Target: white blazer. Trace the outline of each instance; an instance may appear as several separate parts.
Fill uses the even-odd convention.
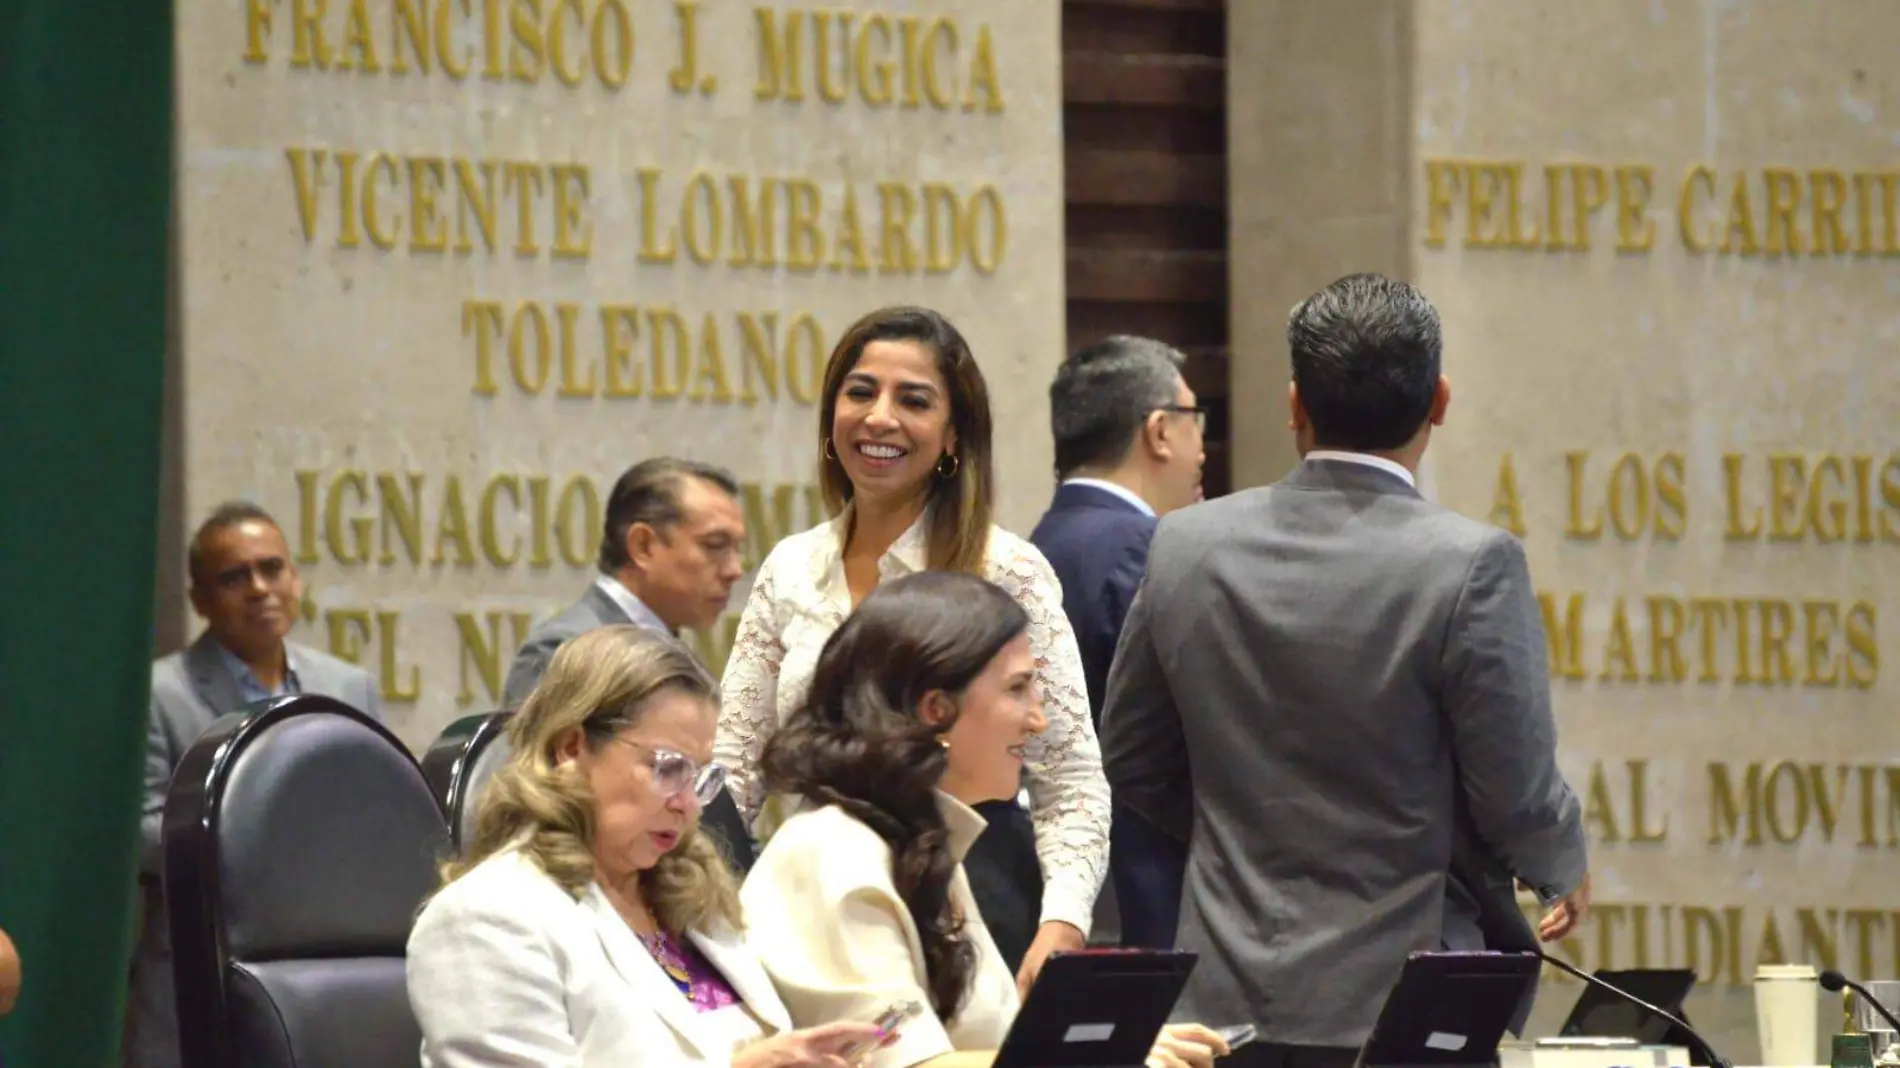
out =
[[[530,858],[510,848],[488,859],[438,893],[422,911],[407,946],[407,989],[423,1035],[421,1064],[426,1068],[628,1068],[729,1063],[736,1036],[686,1000],[595,884],[576,902]],[[789,1015],[757,959],[737,934],[693,931],[689,939],[720,972],[769,1035],[791,1029]]]
[[[930,1007],[927,970],[919,931],[893,880],[891,848],[877,832],[840,808],[806,803],[768,841],[742,887],[751,944],[798,1026],[809,1027],[837,1020],[873,1020],[893,1002],[912,1001]],[[954,1021],[943,1021],[930,1012],[903,1025],[893,1046],[871,1052],[863,1063],[870,1068],[908,1068],[949,1052],[994,1050],[1001,1045],[1020,1009],[1014,974],[996,947],[970,890],[962,860],[987,825],[983,816],[939,790],[936,796],[948,830],[950,852],[958,861],[949,887],[950,900],[963,913],[964,935],[977,955],[970,988]]]

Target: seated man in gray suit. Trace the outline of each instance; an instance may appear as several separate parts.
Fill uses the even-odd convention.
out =
[[[298,617],[303,588],[284,535],[270,515],[252,503],[234,502],[220,506],[199,528],[188,545],[189,596],[195,612],[206,621],[206,631],[186,649],[159,659],[153,665],[144,784],[140,877],[143,918],[130,995],[131,1029],[127,1061],[136,1068],[172,1068],[179,1063],[167,917],[163,899],[160,839],[165,799],[174,769],[186,750],[219,718],[253,702],[284,694],[308,693],[329,696],[380,720],[378,684],[368,672],[324,653],[285,640]]]
[[[1588,910],[1589,885],[1579,803],[1556,765],[1545,639],[1523,549],[1509,533],[1428,503],[1414,487],[1417,466],[1449,403],[1436,310],[1410,285],[1359,274],[1330,284],[1291,313],[1292,425],[1303,461],[1285,481],[1170,514],[1157,527],[1143,585],[1128,614],[1109,678],[1101,734],[1105,767],[1117,800],[1191,843],[1177,946],[1201,954],[1179,1008],[1187,1018],[1257,1025],[1262,1039],[1222,1063],[1280,1068],[1350,1068],[1409,952],[1496,947],[1491,936],[1514,920],[1534,947],[1513,899],[1512,876],[1533,887],[1546,909],[1538,935],[1549,941],[1565,936]]]
[[[517,709],[538,682],[559,645],[602,625],[630,623],[669,634],[713,624],[728,605],[732,588],[743,574],[742,554],[745,533],[736,480],[720,468],[682,459],[656,458],[634,465],[617,480],[608,499],[599,558],[599,575],[575,604],[534,628],[513,661],[504,686],[504,706]]]

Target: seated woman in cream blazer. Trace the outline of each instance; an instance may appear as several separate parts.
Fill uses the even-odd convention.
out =
[[[700,805],[722,787],[722,772],[709,762],[715,730],[714,683],[690,656],[664,637],[630,626],[612,626],[573,639],[558,651],[541,683],[508,725],[512,755],[483,791],[474,839],[465,856],[445,866],[445,884],[424,907],[407,944],[407,986],[423,1036],[423,1068],[627,1068],[714,1064],[743,1068],[843,1068],[841,1054],[882,1037],[865,1022],[796,1031],[772,985],[741,937],[736,889],[722,858],[697,829]]]
[[[874,1020],[893,1003],[917,1002],[924,1010],[863,1061],[867,1068],[973,1068],[990,1064],[1019,1007],[1017,986],[973,901],[961,860],[986,823],[971,805],[1016,794],[1026,744],[1045,727],[1026,613],[1007,592],[973,575],[955,572],[922,572],[882,582],[830,638],[819,657],[807,701],[768,742],[760,765],[769,791],[799,799],[799,808],[771,837],[741,890],[752,944],[797,1025],[836,1020]],[[1205,1068],[1228,1051],[1217,1035],[1197,1024],[1166,1028],[1148,1060],[1156,1068]]]

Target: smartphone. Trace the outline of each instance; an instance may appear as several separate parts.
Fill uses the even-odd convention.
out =
[[[923,1009],[920,1003],[913,1001],[892,1003],[874,1022],[882,1031],[893,1034],[897,1033],[901,1026],[922,1013]]]
[[[1257,1036],[1257,1030],[1254,1024],[1241,1024],[1218,1029],[1216,1033],[1228,1046],[1231,1051],[1235,1051],[1252,1042]]]
[[[843,1052],[842,1056],[847,1062],[855,1061],[882,1046],[894,1042],[901,1031],[903,1025],[923,1013],[923,1006],[915,1001],[893,1002],[872,1022],[889,1037],[880,1042],[870,1042],[860,1043]]]

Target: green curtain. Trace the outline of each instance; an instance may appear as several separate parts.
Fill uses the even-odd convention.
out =
[[[133,931],[142,742],[148,702],[167,300],[167,229],[171,176],[172,13],[169,1],[99,5],[68,0],[0,0],[0,923],[21,950],[26,980],[18,1009],[0,1022],[0,1048],[8,1068],[102,1068],[116,1063]]]

